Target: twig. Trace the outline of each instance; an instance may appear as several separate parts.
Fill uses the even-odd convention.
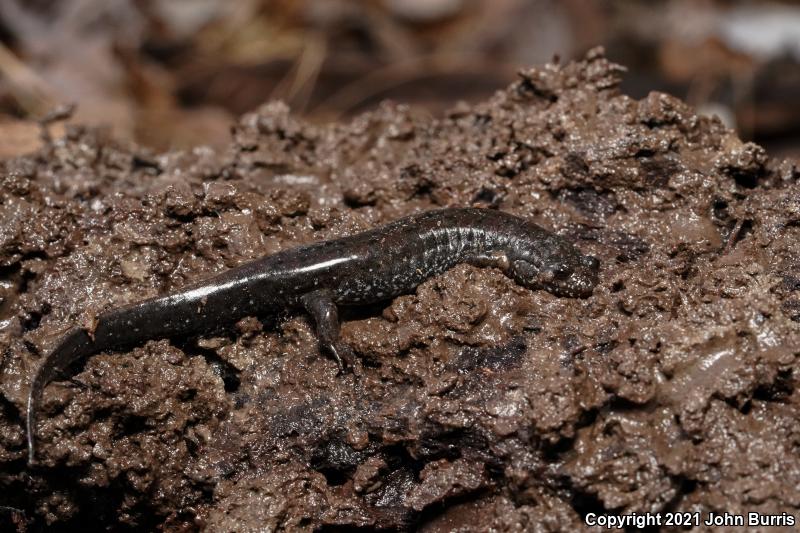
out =
[[[743,226],[743,219],[738,219],[728,238],[724,248],[721,255],[726,255],[731,252],[740,233]]]

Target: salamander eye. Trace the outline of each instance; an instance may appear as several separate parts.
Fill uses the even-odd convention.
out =
[[[581,256],[581,263],[588,269],[593,271],[597,271],[600,267],[600,263],[599,259],[593,256]]]
[[[558,280],[562,280],[567,278],[570,274],[570,270],[565,264],[561,263],[553,266],[547,270],[551,273],[553,279]]]

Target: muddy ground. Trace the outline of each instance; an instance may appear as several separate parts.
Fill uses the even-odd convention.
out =
[[[683,511],[800,513],[800,172],[794,162],[772,160],[759,146],[742,142],[716,119],[700,117],[678,99],[656,92],[637,102],[617,90],[623,70],[594,49],[582,62],[525,70],[516,83],[475,107],[457,103],[439,119],[389,103],[350,122],[319,127],[296,120],[285,106],[274,102],[240,118],[228,150],[154,154],[78,127],[37,154],[0,163],[0,292],[0,525],[3,529],[220,531],[287,530],[557,531],[582,529],[586,514]],[[420,210],[469,205],[500,209],[536,220],[602,260],[600,283],[589,299],[562,298],[518,286],[498,271],[462,265],[421,285],[416,293],[344,314],[343,336],[360,357],[354,372],[337,376],[335,363],[320,353],[309,319],[302,314],[244,321],[225,337],[151,341],[129,352],[96,355],[47,389],[40,430],[40,466],[27,468],[22,415],[31,374],[67,328],[90,322],[99,311],[166,292],[254,258],[305,243],[351,234]]]

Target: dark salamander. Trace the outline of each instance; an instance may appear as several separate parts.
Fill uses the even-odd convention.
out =
[[[45,386],[73,363],[98,352],[130,348],[151,339],[187,337],[217,331],[246,317],[270,315],[286,308],[303,308],[314,318],[321,346],[343,367],[352,357],[349,347],[340,342],[337,306],[373,303],[413,291],[420,283],[461,263],[498,268],[521,285],[533,289],[543,289],[560,296],[583,297],[590,295],[596,283],[599,260],[583,255],[567,241],[526,220],[500,211],[470,208],[448,208],[414,215],[356,235],[294,248],[242,265],[175,293],[150,299],[100,314],[92,332],[80,327],[72,329],[40,365],[32,382],[27,405],[27,429],[29,461],[34,463],[36,416]]]

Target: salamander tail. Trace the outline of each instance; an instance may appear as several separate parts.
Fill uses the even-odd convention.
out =
[[[42,361],[33,378],[29,392],[27,405],[26,420],[28,455],[28,462],[32,467],[36,460],[36,426],[37,416],[45,387],[57,376],[77,360],[92,353],[95,347],[92,339],[84,329],[76,328],[69,332],[60,344]]]

